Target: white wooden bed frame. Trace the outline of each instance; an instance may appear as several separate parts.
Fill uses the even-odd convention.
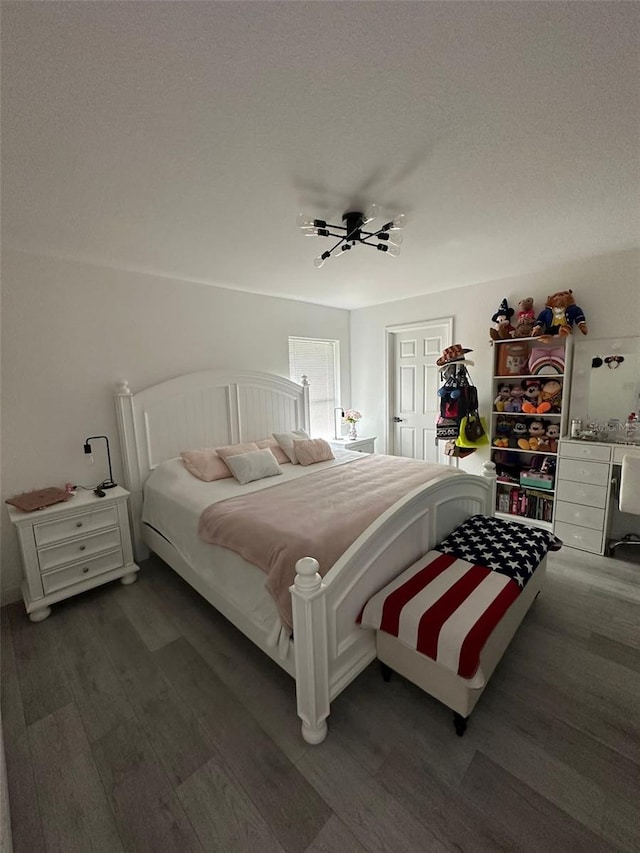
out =
[[[384,513],[351,546],[322,580],[312,555],[297,562],[295,584],[291,587],[294,631],[293,653],[283,660],[260,628],[197,574],[164,537],[141,521],[144,482],[158,464],[177,457],[186,448],[213,447],[266,438],[273,432],[309,427],[309,395],[305,376],[301,385],[267,373],[208,370],[175,378],[133,394],[126,381],[117,384],[116,405],[126,485],[129,490],[135,555],[139,561],[146,558],[150,548],[250,639],[295,678],[298,714],[302,721],[302,736],[314,745],[325,740],[331,701],[376,657],[375,631],[358,627],[356,620],[366,600],[475,513],[494,514],[495,466],[485,462],[484,476],[448,473],[411,492]]]

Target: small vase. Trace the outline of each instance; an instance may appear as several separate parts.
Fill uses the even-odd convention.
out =
[[[351,440],[355,440],[358,436],[355,422],[351,422],[350,425],[348,433],[348,438]]]

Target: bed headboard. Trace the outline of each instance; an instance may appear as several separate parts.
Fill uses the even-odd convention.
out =
[[[115,397],[119,434],[123,458],[125,485],[131,494],[130,505],[137,556],[142,546],[139,527],[142,503],[142,489],[149,474],[160,463],[178,457],[183,449],[214,447],[262,439],[270,436],[272,432],[285,431],[297,428],[309,429],[309,388],[305,375],[300,384],[273,374],[212,369],[177,377],[133,394],[126,381],[118,383]]]

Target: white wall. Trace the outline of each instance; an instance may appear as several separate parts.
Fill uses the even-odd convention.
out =
[[[90,484],[107,475],[102,448],[96,444],[95,467],[89,468],[81,446],[86,435],[109,435],[116,481],[121,477],[121,464],[112,391],[117,380],[126,378],[134,391],[184,373],[212,367],[255,369],[288,376],[288,335],[328,337],[340,340],[342,357],[341,384],[344,405],[350,401],[349,313],[343,310],[46,258],[16,251],[6,251],[3,258],[2,343],[2,500],[21,491],[72,482]],[[4,510],[2,514],[2,594],[5,602],[16,596],[20,573],[16,536]]]
[[[543,309],[547,294],[571,287],[577,303],[585,312],[590,336],[597,337],[640,335],[640,251],[633,250],[598,257],[548,269],[543,272],[477,284],[447,292],[440,292],[357,310],[351,312],[351,359],[352,405],[365,414],[362,433],[378,435],[377,450],[384,453],[385,419],[383,377],[385,373],[385,327],[393,325],[450,316],[454,318],[453,341],[474,349],[469,356],[476,364],[469,372],[479,391],[481,413],[489,415],[492,405],[491,384],[493,353],[488,332],[492,316],[505,295],[514,309],[520,299],[533,295],[536,313]],[[489,456],[489,449],[482,449],[461,462],[461,467],[476,474]]]

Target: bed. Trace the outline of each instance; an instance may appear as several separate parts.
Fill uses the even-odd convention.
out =
[[[376,657],[375,632],[358,626],[357,619],[368,599],[474,513],[493,514],[495,475],[492,463],[486,463],[483,476],[465,474],[445,467],[427,484],[412,489],[371,523],[322,578],[313,553],[297,561],[291,592],[293,635],[284,630],[273,600],[265,588],[265,574],[235,553],[193,539],[194,518],[209,498],[203,489],[197,498],[178,455],[186,448],[213,447],[259,440],[277,432],[309,427],[309,398],[306,380],[299,384],[272,374],[224,370],[207,370],[169,380],[133,394],[126,381],[118,384],[115,398],[126,486],[129,490],[134,548],[138,560],[144,560],[151,549],[253,642],[295,679],[298,714],[302,722],[302,737],[313,745],[325,740],[331,701]],[[283,478],[303,477],[313,495],[315,471],[300,472],[300,466],[283,465]],[[358,464],[358,454],[347,452],[332,462],[310,467],[321,471],[332,465]],[[185,530],[191,526],[191,539],[180,535],[181,519]],[[256,483],[238,489],[261,488]]]

